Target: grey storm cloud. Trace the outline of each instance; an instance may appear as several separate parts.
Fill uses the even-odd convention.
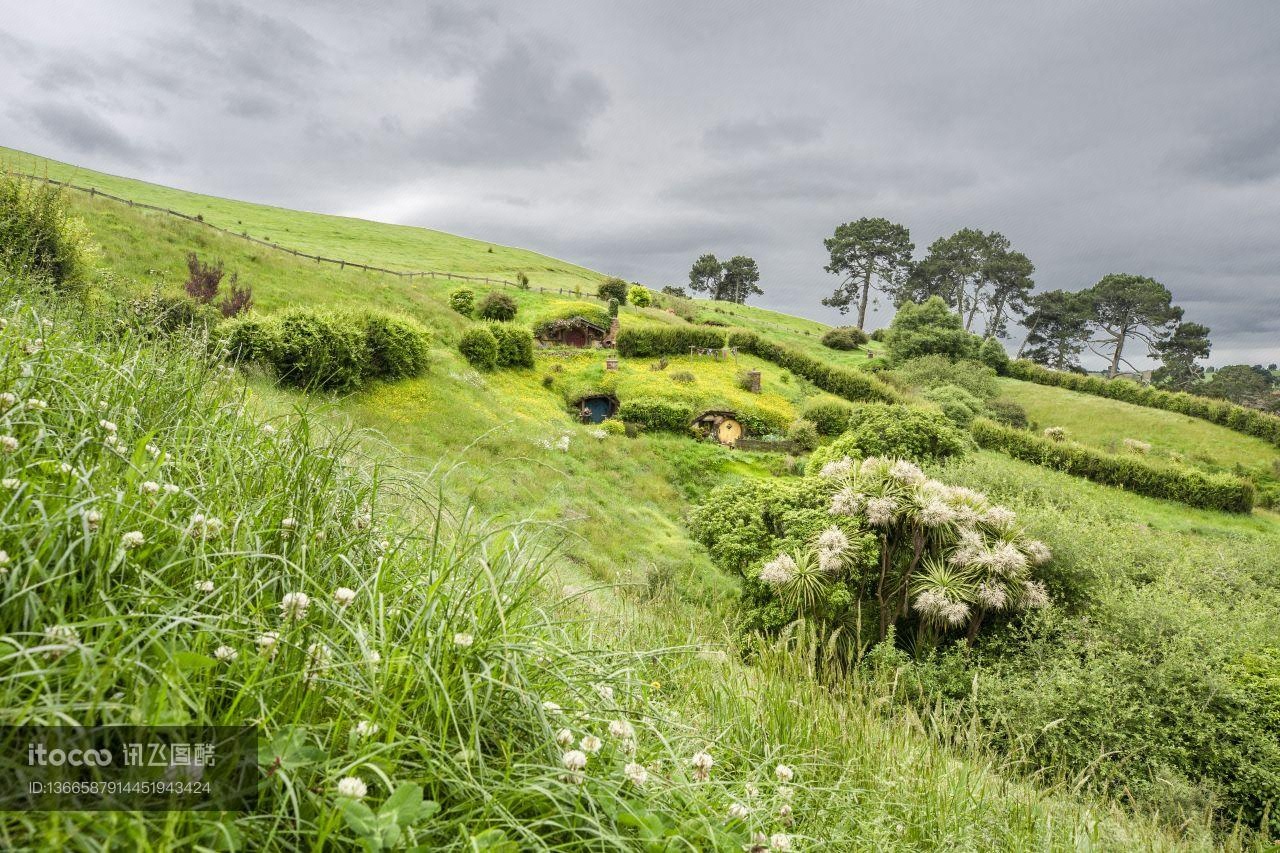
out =
[[[1115,270],[1148,273],[1168,285],[1191,318],[1214,329],[1214,363],[1280,361],[1280,5],[1271,0],[1159,0],[937,4],[906,0],[780,4],[669,0],[633,3],[301,0],[124,0],[110,4],[68,0],[53,7],[13,3],[0,26],[0,74],[6,82],[0,144],[202,192],[431,227],[539,250],[657,286],[682,281],[698,253],[751,254],[761,264],[765,306],[835,321],[839,316],[819,304],[836,283],[825,271],[822,241],[840,221],[882,215],[909,225],[918,250],[963,226],[1000,230],[1033,259],[1040,288],[1080,288]]]

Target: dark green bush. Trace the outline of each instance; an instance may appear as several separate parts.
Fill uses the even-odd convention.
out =
[[[960,318],[936,295],[922,304],[907,303],[895,315],[886,337],[888,357],[896,364],[925,355],[941,355],[953,360],[974,356],[980,344],[978,338],[965,331]]]
[[[281,343],[279,325],[276,321],[253,317],[236,319],[222,322],[215,329],[212,340],[217,351],[234,364],[247,364],[254,363],[274,369],[277,362]]]
[[[461,288],[453,291],[450,295],[449,302],[451,309],[464,316],[471,317],[474,309],[474,302],[475,294],[471,289],[465,288]]]
[[[599,298],[606,301],[614,300],[621,304],[626,302],[628,291],[628,284],[620,278],[610,277],[601,282],[597,290],[597,294]]]
[[[1030,425],[1030,421],[1026,411],[1021,405],[1011,400],[998,399],[990,401],[986,404],[986,416],[1003,425],[1019,429],[1027,429]]]
[[[478,314],[481,319],[502,322],[508,322],[514,319],[518,310],[516,302],[508,295],[496,292],[490,292],[482,300],[478,309]]]
[[[886,339],[887,331],[885,328],[881,328],[874,330],[870,333],[869,337],[871,341],[882,342]]]
[[[940,412],[900,405],[871,403],[856,407],[851,414],[848,429],[831,444],[814,452],[809,463],[810,472],[815,472],[828,461],[837,460],[847,456],[858,459],[874,456],[905,458],[917,461],[929,461],[962,456],[972,447],[969,439]]]
[[[429,350],[429,337],[425,329],[409,319],[380,314],[371,314],[364,317],[366,339],[369,353],[369,365],[367,373],[370,377],[391,381],[411,378],[422,374],[428,366]]]
[[[488,327],[497,344],[496,366],[500,368],[532,368],[534,364],[534,345],[532,333],[524,327],[508,323],[491,323]]]
[[[346,391],[359,387],[369,373],[370,355],[363,321],[354,315],[295,309],[282,314],[278,320],[279,342],[275,365],[281,381],[294,386],[319,390]]]
[[[819,434],[826,436],[835,436],[844,432],[848,427],[850,418],[853,412],[853,407],[845,403],[831,400],[810,400],[803,408],[800,414],[801,418],[814,424]]]
[[[939,407],[948,420],[959,427],[967,427],[983,408],[983,401],[959,385],[941,385],[926,390],[922,396]]]
[[[464,331],[459,340],[458,349],[468,362],[478,369],[487,371],[495,369],[498,365],[498,342],[492,331],[487,326],[475,326]]]
[[[828,348],[845,351],[855,350],[869,341],[868,335],[862,330],[853,326],[832,328],[823,335],[821,343]]]
[[[81,294],[87,287],[97,249],[83,220],[71,215],[63,193],[60,188],[0,171],[0,271],[22,276],[35,284],[48,286],[63,294]]]
[[[687,404],[657,398],[639,397],[623,401],[619,407],[617,418],[625,423],[632,424],[646,431],[686,432],[695,415],[693,408]]]
[[[1251,512],[1254,502],[1254,487],[1251,482],[1231,475],[1204,473],[1193,469],[1168,466],[1132,455],[1111,455],[1072,441],[1054,441],[1025,431],[1003,426],[985,418],[977,418],[971,426],[972,434],[981,447],[1000,451],[1018,459],[1147,496],[1177,501],[1194,507],[1240,513]]]
[[[656,357],[664,355],[687,355],[691,347],[702,349],[730,347],[771,362],[808,380],[821,389],[853,401],[898,401],[900,395],[877,378],[860,371],[834,366],[793,349],[774,343],[753,332],[737,329],[721,331],[713,328],[690,326],[643,326],[623,328],[618,335],[617,348],[620,355],[627,357]]]
[[[1026,360],[1011,361],[1007,375],[1017,379],[1123,401],[1137,405],[1170,411],[1209,421],[1241,433],[1258,437],[1280,446],[1280,416],[1240,406],[1229,402],[1201,397],[1182,392],[1170,392],[1122,379],[1109,379],[1049,369]]]
[[[1000,375],[1007,373],[1011,360],[1004,346],[994,338],[988,338],[981,344],[976,354],[976,360],[996,371]]]

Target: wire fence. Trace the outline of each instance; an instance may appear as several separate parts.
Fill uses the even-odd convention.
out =
[[[353,269],[396,276],[401,279],[425,278],[472,282],[503,286],[546,293],[555,293],[602,301],[598,295],[561,287],[555,288],[527,285],[505,279],[452,272],[428,270],[415,271],[399,270],[343,259],[311,254],[249,235],[246,231],[237,231],[206,221],[202,215],[192,215],[161,206],[146,203],[108,193],[95,187],[88,187],[28,173],[15,173],[25,178],[43,182],[84,193],[92,197],[107,199],[135,208],[157,212],[178,218],[297,258],[335,265],[342,269]]]

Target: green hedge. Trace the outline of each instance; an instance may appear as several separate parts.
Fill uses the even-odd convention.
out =
[[[768,340],[753,332],[739,329],[719,330],[714,328],[674,326],[626,327],[619,332],[616,345],[620,355],[630,357],[654,357],[668,355],[688,354],[690,348],[718,348],[730,346],[775,364],[810,381],[819,388],[852,401],[898,402],[900,398],[897,392],[880,380],[863,372],[834,366],[801,352]]]
[[[696,413],[690,405],[658,398],[639,397],[622,401],[617,414],[618,419],[647,431],[687,432]]]
[[[1147,496],[1177,501],[1194,507],[1240,513],[1251,512],[1254,502],[1254,488],[1252,482],[1230,475],[1205,473],[1191,469],[1165,466],[1135,457],[1108,454],[1074,442],[1056,442],[1025,431],[1004,426],[985,418],[976,418],[971,425],[971,431],[979,446],[1001,452],[1018,459]]]
[[[1206,420],[1244,434],[1261,438],[1280,447],[1280,417],[1225,401],[1202,397],[1183,392],[1171,392],[1123,379],[1108,379],[1069,372],[1052,370],[1025,360],[1012,361],[1005,372],[1010,377],[1039,384],[1060,387],[1079,392],[1118,400],[1137,405],[1169,411]]]
[[[275,317],[238,319],[220,323],[213,336],[215,347],[234,363],[256,363],[273,371],[282,383],[313,390],[346,391],[358,388],[371,379],[399,380],[419,375],[426,370],[428,362],[428,333],[416,323],[405,318],[376,313],[342,313],[295,309]]]
[[[534,364],[534,341],[532,333],[527,328],[510,323],[490,323],[488,327],[497,342],[496,365],[500,368],[532,368]]]

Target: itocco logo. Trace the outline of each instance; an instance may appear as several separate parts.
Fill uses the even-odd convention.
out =
[[[95,766],[100,767],[112,765],[112,753],[105,749],[49,749],[43,744],[28,744],[28,766]]]

